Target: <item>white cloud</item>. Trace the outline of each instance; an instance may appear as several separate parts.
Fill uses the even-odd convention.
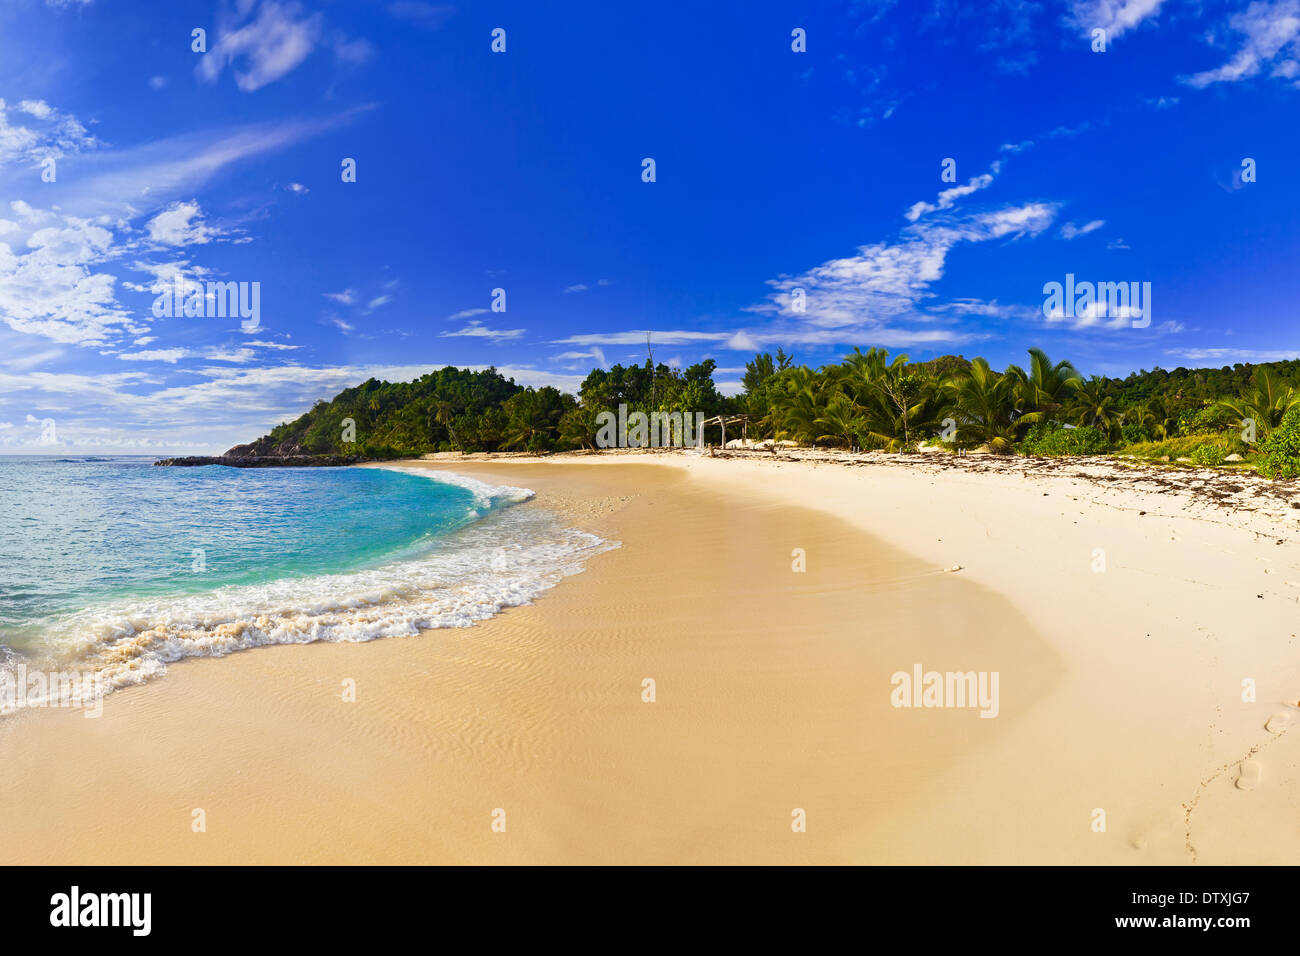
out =
[[[1206,362],[1227,364],[1275,362],[1300,358],[1300,349],[1292,350],[1283,349],[1265,350],[1234,348],[1192,348],[1177,350],[1166,350],[1165,354],[1178,357],[1190,362]]]
[[[0,242],[0,320],[16,331],[38,335],[66,344],[103,345],[122,331],[137,335],[146,332],[115,299],[115,277],[95,268],[113,253],[113,234],[106,228],[89,220],[68,217],[61,219],[15,202],[10,205],[29,226],[42,224],[31,231],[26,243],[29,251],[17,256],[8,244]]]
[[[441,337],[477,337],[498,340],[512,339],[521,336],[527,330],[523,329],[497,330],[491,329],[484,326],[477,320],[473,320],[465,327],[457,331],[447,331],[440,333]]]
[[[1077,0],[1071,6],[1071,16],[1074,24],[1087,35],[1097,28],[1105,29],[1108,40],[1112,40],[1139,25],[1147,19],[1157,15],[1164,0]]]
[[[420,0],[395,0],[386,5],[389,14],[395,18],[411,23],[423,29],[438,29],[455,14],[456,8],[452,5],[431,3]]]
[[[555,356],[556,361],[576,361],[591,360],[595,362],[597,366],[605,367],[609,364],[603,350],[598,347],[593,347],[587,351],[566,351]]]
[[[9,108],[4,99],[0,99],[0,166],[9,165],[37,164],[51,157],[56,159],[94,149],[101,145],[74,116],[62,112],[42,100],[23,100],[15,107]],[[11,110],[20,115],[16,122],[11,122],[9,116]]]
[[[904,215],[909,222],[914,222],[921,217],[931,212],[951,209],[958,200],[990,186],[1000,169],[1000,162],[994,162],[990,172],[974,177],[964,186],[955,186],[939,193],[935,204],[924,202],[916,202]]]
[[[1063,239],[1071,240],[1079,236],[1087,234],[1096,230],[1104,226],[1105,220],[1093,220],[1081,226],[1076,226],[1073,222],[1069,222],[1061,227],[1060,234]]]
[[[241,91],[253,92],[285,76],[308,58],[321,36],[323,19],[320,14],[305,15],[298,2],[281,3],[276,0],[263,0],[254,18],[244,23],[256,0],[246,0],[241,5],[241,15],[220,25],[216,42],[200,60],[196,70],[199,77],[209,82],[215,81],[228,64],[233,66],[236,84]]]
[[[175,246],[183,246],[208,243],[220,233],[208,226],[203,220],[203,213],[197,201],[176,202],[150,220],[147,225],[150,237],[153,241]]]
[[[117,358],[125,360],[154,361],[174,364],[183,358],[189,357],[195,354],[192,350],[181,348],[146,350],[129,353],[118,353]]]
[[[1273,69],[1272,76],[1290,80],[1300,71],[1300,65],[1295,62],[1300,56],[1300,45],[1296,42],[1300,34],[1300,0],[1258,0],[1230,18],[1228,24],[1232,31],[1242,36],[1238,50],[1228,61],[1217,68],[1200,72],[1183,78],[1184,82],[1197,89],[1219,82],[1235,82],[1259,75],[1263,67],[1285,53],[1286,57]]]
[[[942,277],[947,256],[959,244],[1038,235],[1050,226],[1056,211],[1055,204],[1035,202],[944,221],[922,222],[904,228],[898,239],[861,246],[855,255],[830,260],[803,273],[768,281],[778,291],[765,303],[749,310],[774,315],[817,329],[849,328],[878,331],[889,321],[905,317],[915,318],[920,306],[931,296],[930,287]],[[797,311],[797,290],[803,291],[803,311]]]
[[[647,331],[640,331],[578,334],[555,340],[551,344],[569,344],[582,346],[599,345],[645,345]],[[650,330],[653,343],[663,345],[680,345],[711,342],[716,343],[726,341],[733,334],[728,332],[700,332],[676,330],[662,331]]]
[[[132,219],[162,209],[171,201],[188,199],[215,174],[236,163],[265,156],[342,125],[370,107],[365,107],[322,119],[282,121],[222,129],[207,129],[138,145],[124,150],[98,149],[79,158],[78,177],[59,180],[61,208],[71,214],[84,215],[108,214],[118,218]],[[4,181],[4,130],[0,127],[0,186]]]
[[[53,116],[55,111],[43,100],[23,100],[18,104],[18,109],[38,119],[44,120],[49,119]]]
[[[325,297],[345,305],[352,305],[356,300],[356,295],[355,291],[349,288],[341,292],[335,293],[323,293]]]
[[[487,308],[472,308],[459,311],[447,317],[447,321],[455,321],[470,318],[476,315],[485,314],[489,311]]]

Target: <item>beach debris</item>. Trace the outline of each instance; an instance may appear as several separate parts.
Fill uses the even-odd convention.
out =
[[[963,570],[963,566],[959,564],[955,564],[945,570],[951,572],[957,572]]]
[[[1234,782],[1237,788],[1243,790],[1253,790],[1260,784],[1262,776],[1262,767],[1258,762],[1252,759],[1246,759],[1239,764],[1237,777]]]
[[[1279,736],[1288,730],[1292,722],[1292,718],[1290,714],[1284,711],[1279,711],[1271,716],[1265,724],[1265,729],[1274,735]]]

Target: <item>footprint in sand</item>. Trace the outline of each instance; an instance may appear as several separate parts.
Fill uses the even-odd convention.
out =
[[[1239,765],[1235,785],[1239,789],[1248,791],[1254,789],[1260,784],[1262,776],[1262,767],[1258,762],[1252,759],[1245,759]]]
[[[1285,732],[1290,728],[1292,721],[1292,716],[1288,713],[1284,711],[1279,711],[1271,716],[1266,723],[1265,728],[1267,731],[1275,735],[1280,735]]]
[[[1150,816],[1132,832],[1129,838],[1130,847],[1139,850],[1157,847],[1175,847],[1181,841],[1186,810],[1180,805],[1171,805],[1163,808]]]

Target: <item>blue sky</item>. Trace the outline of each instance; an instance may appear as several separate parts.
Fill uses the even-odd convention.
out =
[[[950,352],[1018,363],[1031,344],[1097,374],[1296,357],[1300,280],[1300,1],[1195,3],[1153,0],[964,4],[946,2],[445,4],[415,0],[156,0],[5,0],[0,26],[0,452],[217,452],[372,376],[405,381],[442,365],[495,366],[521,383],[574,389],[591,366],[644,361],[647,330],[659,361],[717,360],[723,391],[736,391],[745,360],[780,346],[812,366],[876,344],[921,359]],[[1150,325],[1139,328],[1125,315],[1045,316],[1043,286],[1069,273],[1094,282],[1151,282]],[[259,283],[260,320],[155,316],[156,284],[180,281]],[[356,160],[356,182],[342,181],[343,159]],[[206,30],[206,53],[192,51],[194,29]],[[806,31],[806,53],[792,50],[793,29]],[[505,30],[505,53],[490,49],[495,28]],[[642,181],[643,159],[654,158],[656,181]],[[1106,30],[1106,51],[1094,52],[1093,30]],[[1242,181],[1243,160],[1255,160],[1255,182]],[[496,288],[505,289],[505,312],[491,309]],[[940,178],[947,158],[955,160],[955,182]]]

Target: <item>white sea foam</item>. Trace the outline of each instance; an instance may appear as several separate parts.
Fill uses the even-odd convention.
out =
[[[43,645],[49,666],[95,673],[106,691],[161,676],[169,663],[196,656],[216,657],[259,646],[323,641],[362,642],[384,637],[416,635],[422,629],[468,627],[506,608],[527,604],[567,576],[582,571],[586,559],[619,545],[585,532],[564,527],[546,511],[508,507],[534,497],[530,489],[492,485],[464,476],[393,467],[397,470],[471,489],[482,518],[449,535],[430,540],[410,556],[375,567],[347,573],[278,579],[254,585],[230,585],[210,592],[99,606],[53,621]]]
[[[396,465],[383,465],[384,470],[416,476],[463,488],[471,492],[474,496],[477,508],[487,511],[497,507],[520,503],[535,498],[535,493],[532,489],[510,486],[496,486],[468,476],[447,472],[413,468]]]

